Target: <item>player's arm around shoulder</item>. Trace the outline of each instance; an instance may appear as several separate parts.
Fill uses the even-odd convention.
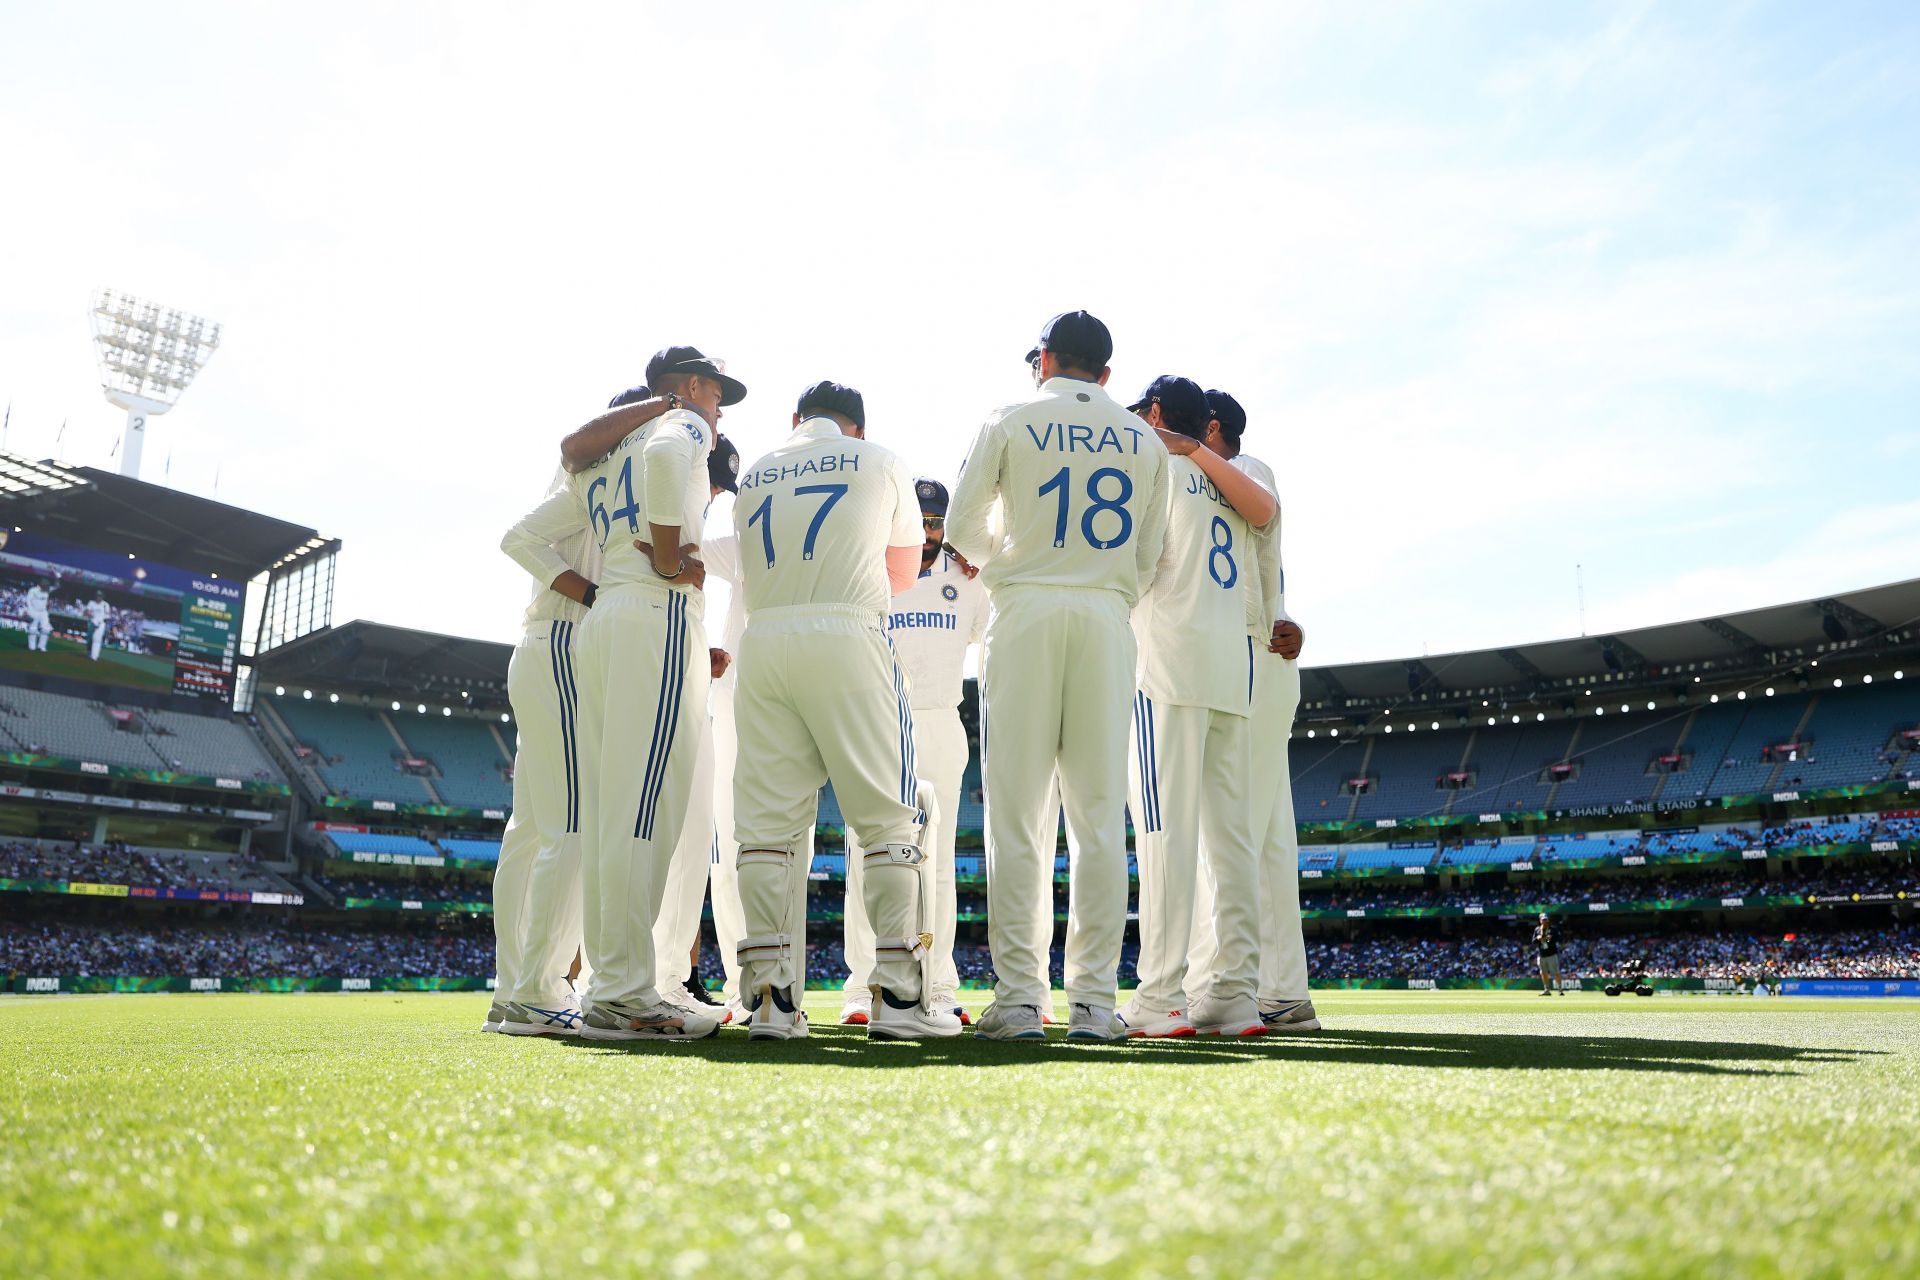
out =
[[[587,523],[587,513],[578,493],[571,484],[563,486],[511,526],[502,537],[500,549],[537,580],[549,585],[570,567],[555,548],[558,543],[583,531]]]
[[[1270,491],[1255,478],[1197,440],[1163,428],[1157,428],[1158,434],[1169,450],[1189,458],[1214,485],[1228,505],[1256,531],[1264,530],[1277,514],[1277,502]]]

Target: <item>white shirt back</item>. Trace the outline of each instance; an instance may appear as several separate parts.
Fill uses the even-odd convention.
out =
[[[1257,612],[1249,617],[1250,631],[1263,645],[1271,640],[1272,624],[1288,619],[1284,597],[1284,570],[1281,553],[1281,514],[1276,508],[1276,514],[1268,526],[1255,534],[1260,582],[1256,600]],[[1256,481],[1279,503],[1275,473],[1266,463],[1242,452],[1231,460],[1231,465]]]
[[[886,610],[890,594],[885,558],[887,547],[922,546],[924,537],[911,477],[894,453],[870,442],[843,435],[833,419],[818,417],[805,419],[785,442],[741,472],[733,516],[749,628],[755,613],[762,609],[808,605],[849,605],[872,611],[876,620]]]
[[[888,632],[899,661],[910,681],[912,708],[945,709],[960,705],[967,647],[983,642],[989,614],[989,597],[984,587],[961,570],[951,557],[944,555],[907,591],[893,597],[887,617]]]
[[[1140,650],[1140,686],[1151,698],[1173,704],[1199,706],[1239,715],[1250,715],[1252,666],[1249,626],[1250,605],[1259,595],[1256,541],[1246,520],[1231,507],[1197,465],[1185,457],[1173,457],[1169,464],[1170,511],[1163,553],[1151,588],[1134,612],[1133,623]]]
[[[988,419],[972,446],[949,506],[947,532],[952,545],[981,569],[981,579],[991,590],[1018,583],[1115,590],[1132,605],[1151,582],[1165,535],[1168,453],[1152,429],[1093,382],[1054,377],[1042,385],[1038,399],[1001,409]],[[996,537],[989,523],[997,499],[1005,529]]]
[[[589,515],[584,499],[585,487],[562,469],[556,474],[545,499],[512,526],[502,540],[502,549],[535,579],[531,599],[522,621],[527,625],[548,621],[581,621],[586,615],[586,607],[552,590],[550,584],[563,572],[571,569],[589,582],[599,582],[603,562],[598,539],[589,535]],[[601,474],[597,469],[589,469],[588,475]]]
[[[97,626],[105,623],[108,619],[111,611],[110,606],[101,600],[88,601],[84,608],[86,615],[93,625]]]
[[[678,524],[682,543],[699,544],[711,488],[706,463],[715,438],[712,426],[692,410],[678,409],[661,415],[623,440],[601,464],[572,478],[579,488],[604,559],[602,586],[647,583],[698,596],[697,590],[681,584],[668,588],[658,576],[651,557],[633,547],[634,540],[649,541],[649,523]]]
[[[49,602],[49,593],[42,587],[36,584],[28,589],[25,602],[28,610],[34,613],[46,613]]]

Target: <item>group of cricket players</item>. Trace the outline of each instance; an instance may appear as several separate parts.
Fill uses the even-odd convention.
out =
[[[1044,1040],[1051,1020],[1055,839],[1063,813],[1071,866],[1064,970],[1070,1040],[1314,1031],[1298,905],[1297,843],[1285,752],[1299,696],[1300,629],[1285,612],[1274,472],[1240,450],[1247,415],[1231,396],[1177,376],[1158,376],[1127,406],[1106,391],[1113,339],[1103,322],[1081,310],[1054,317],[1027,356],[1036,394],[987,418],[953,487],[910,475],[892,451],[870,441],[860,392],[824,381],[801,393],[787,438],[746,466],[717,423],[747,392],[721,362],[685,345],[656,353],[640,385],[562,441],[562,470],[546,499],[511,528],[501,545],[536,581],[508,684],[519,730],[513,805],[494,885],[499,979],[486,1030],[609,1040],[700,1039],[735,1025],[757,1040],[806,1036],[807,894],[820,788],[831,783],[847,827],[846,987],[842,1017],[874,1038]],[[969,645],[981,644],[979,738],[986,811],[987,933],[996,980],[992,1006],[969,1020],[956,977],[954,841],[969,742],[958,713]],[[1131,813],[1139,875],[1137,989],[1121,1008],[1117,982],[1128,909],[1127,816]],[[727,983],[720,1003],[696,977],[703,902],[709,900]],[[731,534],[707,536],[706,507],[722,491],[734,492]],[[708,580],[728,584],[728,613],[715,634],[704,616]]]

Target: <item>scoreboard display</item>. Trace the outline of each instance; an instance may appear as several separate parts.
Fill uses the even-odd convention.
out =
[[[229,703],[232,698],[246,585],[178,567],[77,545],[29,533],[0,534],[0,667]]]

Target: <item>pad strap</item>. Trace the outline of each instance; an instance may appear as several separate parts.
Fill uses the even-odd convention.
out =
[[[904,937],[882,937],[874,939],[876,952],[890,951],[904,953],[910,957],[932,950],[933,938],[928,932]]]
[[[749,848],[743,847],[738,854],[737,864],[762,863],[790,864],[796,855],[791,849]]]
[[[737,961],[742,964],[750,962],[775,962],[791,957],[793,938],[789,933],[756,935],[741,939],[737,945]]]
[[[925,860],[925,855],[917,846],[906,844],[888,844],[880,848],[868,851],[863,855],[864,865],[869,868],[878,865],[894,865],[917,866]]]

